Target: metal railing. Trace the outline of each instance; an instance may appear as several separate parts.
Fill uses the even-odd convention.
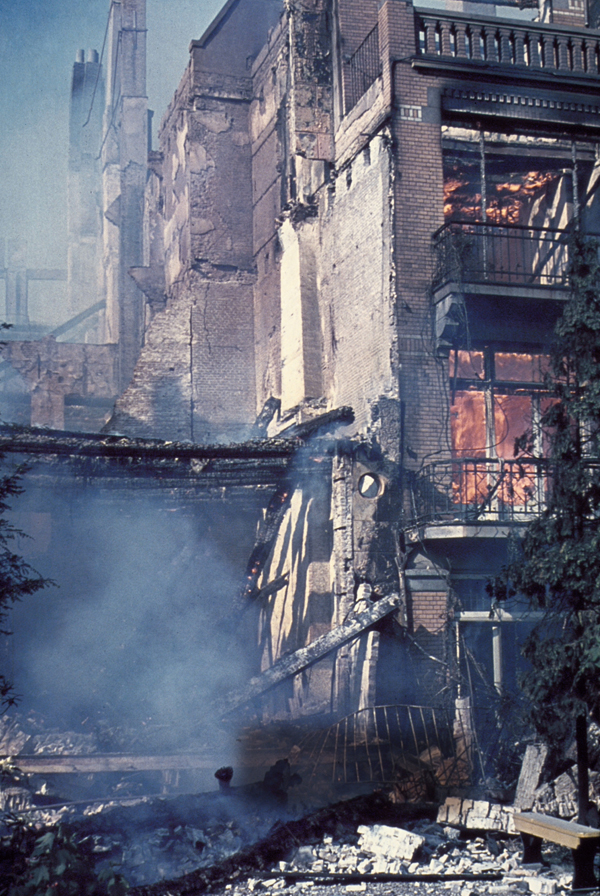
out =
[[[542,72],[546,74],[557,72],[598,79],[600,75],[600,35],[595,31],[534,23],[504,22],[488,17],[478,17],[428,10],[416,10],[417,55],[425,59],[437,59],[448,62],[481,64],[485,63]]]
[[[502,285],[565,287],[567,283],[569,231],[536,227],[459,221],[445,224],[432,235],[434,262],[433,287],[438,288],[448,282],[497,284]]]
[[[412,524],[451,522],[467,523],[484,522],[527,522],[542,512],[545,507],[551,482],[548,464],[545,460],[532,458],[513,460],[481,458],[459,458],[430,464],[414,479],[412,489]]]
[[[349,59],[345,63],[347,68],[344,80],[345,87],[344,102],[344,110],[347,114],[356,104],[361,97],[382,73],[382,66],[379,45],[379,29],[377,24],[369,33]]]
[[[311,779],[334,785],[351,785],[371,782],[392,783],[415,790],[415,798],[437,780],[445,786],[459,786],[469,781],[472,768],[472,731],[460,718],[452,718],[444,709],[412,705],[379,705],[366,708],[343,718],[315,737],[306,759],[309,766]]]

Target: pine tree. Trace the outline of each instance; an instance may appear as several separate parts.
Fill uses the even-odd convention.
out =
[[[551,400],[541,420],[542,430],[549,446],[547,503],[543,513],[526,528],[517,559],[510,564],[502,581],[493,584],[497,598],[516,591],[527,596],[533,609],[544,611],[543,621],[535,628],[523,651],[531,667],[522,680],[523,690],[531,702],[533,722],[538,732],[554,745],[564,744],[576,733],[578,752],[579,820],[585,822],[588,805],[587,754],[587,717],[600,718],[600,442],[600,266],[598,241],[575,232],[570,241],[570,294],[558,323],[546,386]],[[515,445],[515,453],[522,451],[528,440],[525,436]]]
[[[26,469],[24,465],[15,470],[0,476],[0,635],[6,636],[11,634],[8,628],[10,609],[17,602],[51,584],[50,580],[44,578],[32,569],[30,565],[13,549],[15,540],[27,536],[13,525],[7,517],[13,499],[23,493],[22,479]],[[14,704],[16,700],[12,683],[4,670],[0,669],[0,713]]]

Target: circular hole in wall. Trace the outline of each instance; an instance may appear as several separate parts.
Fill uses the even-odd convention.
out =
[[[382,492],[382,483],[379,477],[372,473],[365,473],[358,479],[358,490],[360,495],[365,498],[376,498]]]

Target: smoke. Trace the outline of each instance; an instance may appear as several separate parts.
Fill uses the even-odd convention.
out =
[[[13,620],[14,679],[24,710],[35,709],[48,725],[68,726],[77,730],[95,724],[160,732],[165,743],[183,745],[190,736],[206,738],[218,718],[213,706],[223,694],[246,678],[253,652],[252,623],[246,618],[246,651],[235,641],[227,611],[239,590],[254,531],[255,517],[230,506],[185,506],[125,490],[107,501],[107,493],[86,489],[68,500],[27,490],[28,501],[44,507],[52,533],[45,546],[39,537],[23,543],[28,560],[44,575],[51,576],[58,585],[16,607]],[[27,529],[28,513],[20,513],[16,523]]]
[[[0,102],[3,124],[0,134],[0,239],[26,240],[28,244],[28,263],[30,267],[66,267],[66,195],[70,82],[73,63],[79,48],[101,49],[111,0],[0,0]],[[200,36],[223,4],[220,0],[147,0],[148,50],[148,72],[147,83],[149,107],[155,111],[155,131],[185,70],[190,41]]]

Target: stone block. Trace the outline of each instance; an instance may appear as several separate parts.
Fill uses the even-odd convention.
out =
[[[360,835],[359,844],[359,849],[368,854],[385,856],[389,859],[402,859],[411,861],[424,842],[425,838],[399,828],[390,827],[385,825],[375,825],[371,826],[359,826],[358,831]]]
[[[557,891],[557,881],[555,880],[539,877],[532,877],[527,879],[527,883],[529,887],[530,892],[539,896],[553,896]]]
[[[437,822],[443,824],[456,825],[460,824],[460,818],[462,802],[459,798],[453,797],[448,797],[444,803],[439,808],[437,818]]]

